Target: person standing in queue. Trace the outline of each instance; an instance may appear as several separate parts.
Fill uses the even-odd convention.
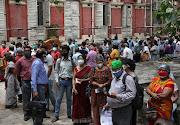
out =
[[[133,113],[132,108],[132,100],[135,98],[136,94],[136,87],[135,83],[133,79],[130,75],[127,75],[122,66],[123,65],[122,61],[117,60],[112,62],[112,67],[113,75],[116,77],[112,80],[111,85],[107,99],[107,104],[103,107],[107,108],[108,106],[112,108],[112,119],[113,125],[129,125],[131,124],[132,114]],[[125,83],[123,83],[123,78],[125,81]]]
[[[36,60],[36,57],[32,56],[31,55],[31,48],[29,46],[25,46],[24,49],[24,56],[19,59],[16,63],[15,73],[22,78],[22,88],[23,92],[22,90],[23,107],[24,117],[24,121],[26,121],[30,119],[27,115],[27,104],[29,103],[31,96],[31,68],[32,63]]]
[[[37,59],[32,63],[31,70],[31,80],[32,80],[31,84],[33,92],[33,98],[37,98],[40,101],[45,101],[45,94],[46,84],[48,84],[48,79],[45,68],[44,67],[43,61],[45,56],[46,58],[46,54],[45,51],[38,51],[36,54]],[[34,118],[33,121],[33,125],[42,125],[43,121],[43,119],[41,118]]]
[[[67,106],[67,112],[68,118],[71,118],[71,106],[72,102],[71,98],[72,94],[72,83],[73,73],[75,65],[75,64],[72,59],[69,55],[69,50],[70,50],[69,46],[65,45],[62,48],[62,58],[57,60],[55,68],[55,78],[57,86],[57,95],[55,107],[55,118],[50,122],[57,122],[55,121],[59,120],[59,115],[61,103],[63,98],[64,92],[66,89]]]

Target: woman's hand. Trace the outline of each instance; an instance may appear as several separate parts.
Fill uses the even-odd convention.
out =
[[[159,97],[158,94],[154,93],[152,94],[152,98],[156,100],[160,98]]]
[[[104,88],[104,84],[98,84],[98,89],[101,90]]]
[[[162,93],[157,94],[159,100],[165,99],[169,96],[170,96],[173,91],[173,89],[168,87],[165,87],[162,92]]]
[[[73,90],[76,96],[78,93],[78,92],[74,87]]]

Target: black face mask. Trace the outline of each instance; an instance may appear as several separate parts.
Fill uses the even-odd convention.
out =
[[[68,56],[68,52],[64,53],[62,53],[62,56],[67,57]]]
[[[31,51],[26,51],[28,52],[24,52],[24,56],[27,58],[30,58],[31,56]]]

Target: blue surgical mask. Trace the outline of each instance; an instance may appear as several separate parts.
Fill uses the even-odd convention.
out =
[[[113,72],[113,75],[117,78],[121,76],[122,72],[120,69],[119,71]]]

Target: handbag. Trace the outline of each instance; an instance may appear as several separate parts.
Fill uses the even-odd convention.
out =
[[[151,105],[148,109],[147,107],[146,116],[147,120],[150,121],[156,121],[158,118],[158,112],[156,107],[151,107]]]
[[[27,116],[31,117],[32,118],[47,118],[46,115],[46,102],[44,101],[38,101],[38,98],[34,99],[36,100],[30,101],[27,105]]]

